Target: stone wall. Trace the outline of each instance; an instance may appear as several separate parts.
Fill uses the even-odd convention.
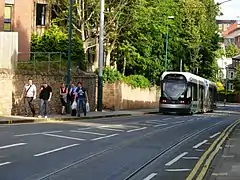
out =
[[[11,115],[12,105],[12,75],[10,70],[6,69],[0,69],[0,85],[1,89],[0,98],[0,115]]]
[[[118,83],[108,84],[104,84],[103,93],[103,105],[104,109],[110,109],[114,110],[125,109],[138,109],[157,108],[159,103],[160,91],[158,87],[153,87],[150,89],[145,89],[135,88],[135,89],[123,83],[119,82]]]
[[[65,74],[59,74],[61,73],[53,74],[55,73],[49,74],[51,73],[45,74],[47,73],[39,74],[31,74],[30,72],[26,73],[21,72],[17,72],[13,78],[13,103],[12,114],[15,115],[23,115],[24,113],[24,109],[23,102],[20,98],[22,94],[24,85],[27,83],[29,78],[33,78],[33,82],[37,87],[38,91],[39,89],[41,84],[45,81],[52,87],[53,91],[53,95],[52,99],[50,103],[50,113],[55,114],[59,114],[61,111],[61,105],[59,97],[59,89],[60,85],[62,82],[66,82],[66,78]],[[84,74],[79,72],[78,73],[74,73],[71,78],[72,82],[76,82],[77,83],[79,81],[83,82],[84,87],[86,87],[89,97],[89,102],[91,111],[95,111],[96,93],[96,79],[95,75]],[[35,105],[38,110],[38,97],[36,101],[35,100]]]

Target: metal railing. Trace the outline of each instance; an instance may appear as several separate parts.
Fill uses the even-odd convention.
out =
[[[26,69],[34,71],[34,72],[41,71],[49,72],[54,71],[60,71],[65,69],[64,67],[65,65],[64,64],[68,61],[64,61],[63,59],[65,54],[61,52],[29,52],[25,53],[21,52],[18,52],[18,58],[17,65],[17,69],[26,70]]]

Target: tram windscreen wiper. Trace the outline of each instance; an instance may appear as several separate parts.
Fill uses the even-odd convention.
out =
[[[172,97],[170,96],[163,90],[163,92],[165,96],[166,97],[173,101]]]

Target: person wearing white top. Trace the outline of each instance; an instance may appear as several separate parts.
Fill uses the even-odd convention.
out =
[[[35,116],[35,110],[34,106],[33,101],[34,100],[36,99],[37,91],[36,86],[32,83],[32,79],[29,79],[27,84],[24,86],[23,95],[24,99],[25,111],[27,117],[28,113],[28,106],[30,107],[33,117]]]

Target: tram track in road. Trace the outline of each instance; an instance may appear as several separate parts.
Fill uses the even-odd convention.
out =
[[[38,177],[34,177],[34,179],[43,180],[48,179],[69,169],[78,165],[80,165],[84,163],[86,163],[91,160],[97,159],[97,158],[112,152],[119,149],[130,145],[142,139],[150,136],[157,133],[166,131],[167,130],[174,128],[183,126],[187,123],[192,123],[190,122],[186,122],[186,123],[176,124],[163,128],[157,129],[153,131],[147,133],[141,136],[134,137],[130,139],[116,145],[111,146],[101,151],[89,154],[86,156],[73,162],[74,163],[69,163],[69,164],[63,167],[53,171],[45,174],[46,175],[38,175]],[[220,122],[216,123],[219,124]]]
[[[192,133],[188,134],[184,136],[178,141],[165,149],[164,150],[160,152],[137,169],[127,176],[124,180],[128,180],[135,179],[133,178],[139,174],[139,173],[152,164],[160,158],[167,154],[168,153],[173,150],[187,141],[191,139],[216,127],[224,122],[225,121],[221,121],[217,123],[216,123],[209,127],[199,130],[196,131]]]

